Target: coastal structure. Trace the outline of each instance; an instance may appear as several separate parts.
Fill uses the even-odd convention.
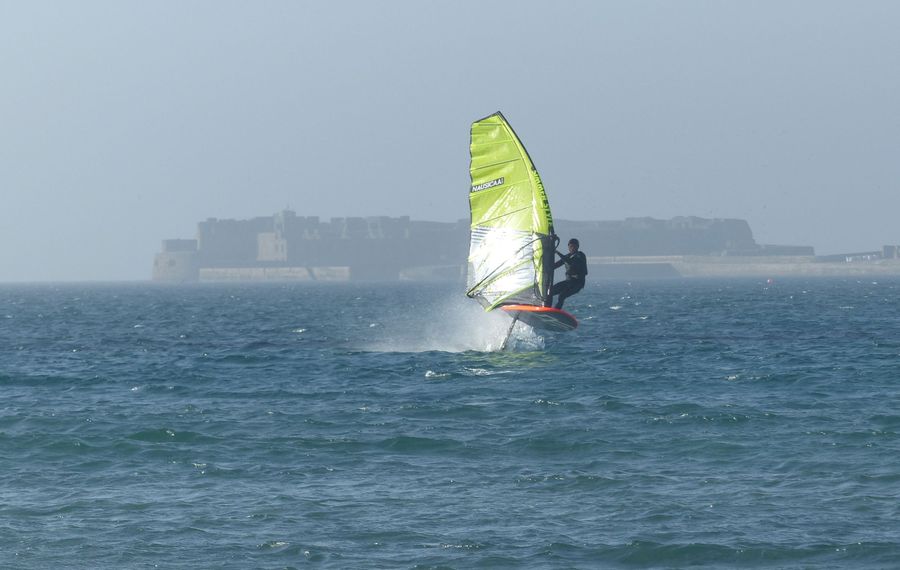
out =
[[[198,224],[197,237],[191,240],[179,239],[163,241],[163,249],[154,259],[153,280],[178,282],[244,280],[355,280],[440,279],[458,279],[466,256],[468,224],[464,223],[444,223],[412,220],[408,217],[345,217],[323,221],[314,216],[300,216],[286,209],[272,216],[241,220],[221,220],[212,218]]]
[[[153,280],[168,282],[297,280],[310,281],[423,280],[464,280],[470,227],[467,219],[449,223],[412,220],[408,217],[340,217],[325,221],[315,216],[300,216],[288,209],[273,215],[242,220],[211,218],[199,223],[195,239],[165,239],[153,265]],[[563,239],[576,235],[588,257],[591,279],[686,277],[900,274],[900,246],[886,246],[876,251],[817,257],[812,246],[763,245],[756,243],[748,223],[744,220],[679,217],[668,220],[633,218],[617,221],[555,221],[556,230]]]

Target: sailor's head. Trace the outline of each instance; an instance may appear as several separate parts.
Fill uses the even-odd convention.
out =
[[[568,241],[568,247],[571,252],[577,251],[580,247],[579,240],[575,238],[573,238]]]

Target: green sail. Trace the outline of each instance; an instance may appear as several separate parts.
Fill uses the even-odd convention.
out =
[[[503,115],[498,112],[471,124],[470,163],[471,184],[470,191],[471,228],[467,278],[468,296],[477,299],[488,311],[504,304],[542,305],[546,299],[553,275],[554,232],[551,212],[541,179],[525,148]]]

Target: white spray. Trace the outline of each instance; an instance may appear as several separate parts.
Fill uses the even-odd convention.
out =
[[[473,351],[490,352],[499,350],[512,322],[510,317],[500,311],[485,312],[480,305],[465,297],[455,296],[450,298],[436,299],[433,305],[418,307],[417,314],[422,318],[413,318],[412,314],[393,322],[384,323],[378,332],[380,337],[362,348],[369,351],[386,352],[417,352],[432,351],[455,352]],[[543,339],[528,326],[517,322],[506,348],[507,351],[543,350]]]

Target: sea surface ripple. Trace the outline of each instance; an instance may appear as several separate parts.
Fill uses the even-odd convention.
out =
[[[0,568],[684,568],[893,568],[900,561],[900,280],[784,280],[594,282],[566,304],[581,322],[574,333],[537,335],[523,326],[515,330],[511,351],[497,351],[508,322],[503,315],[486,314],[454,284],[303,284],[162,286],[146,284],[0,285]]]

